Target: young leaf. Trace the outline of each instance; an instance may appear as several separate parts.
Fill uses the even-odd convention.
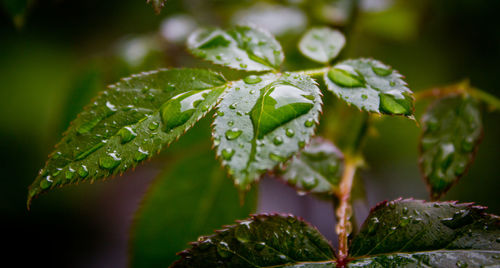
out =
[[[473,160],[476,151],[482,136],[482,125],[480,108],[477,100],[468,96],[458,95],[436,100],[422,117],[423,131],[420,141],[420,163],[421,169],[429,187],[433,198],[438,198],[446,192],[466,172]]]
[[[406,87],[406,83],[402,80],[402,76],[396,71],[378,61],[370,59],[357,59],[344,61],[331,68],[324,76],[326,84],[329,90],[348,103],[368,112],[379,113],[393,115],[401,115],[413,118],[414,108],[414,102],[413,93]]]
[[[346,41],[344,35],[340,32],[336,30],[331,29],[327,27],[316,27],[318,28],[313,28],[307,31],[301,39],[299,43],[299,49],[303,55],[314,61],[326,64],[336,57],[344,46]]]
[[[179,137],[200,119],[215,105],[224,89],[225,79],[218,74],[207,70],[187,69],[173,69],[148,72],[126,78],[103,91],[73,122],[41,171],[29,189],[28,206],[33,197],[52,188],[85,180],[91,181],[113,175],[133,167]]]
[[[383,202],[373,209],[362,227],[360,233],[353,239],[350,251],[352,260],[348,267],[394,267],[398,266],[413,267],[468,267],[477,267],[487,265],[498,265],[500,253],[500,217],[483,213],[486,208],[469,204],[458,204],[454,202],[437,202],[433,203],[415,200],[397,200],[390,202]]]
[[[343,153],[330,142],[321,138],[313,138],[309,144],[290,160],[285,169],[282,178],[291,185],[296,187],[299,192],[307,192],[321,194],[332,194],[337,190],[341,175],[343,162]]]
[[[247,71],[263,71],[278,70],[284,59],[284,55],[280,44],[276,41],[272,35],[260,29],[248,26],[237,26],[227,31],[216,28],[205,28],[195,31],[188,39],[188,47],[191,53],[215,64],[226,66],[235,69]]]
[[[167,0],[147,0],[147,3],[151,4],[155,10],[155,11],[158,15],[164,7]]]
[[[217,155],[222,158],[223,165],[228,167],[229,172],[234,178],[237,185],[242,189],[248,189],[251,183],[257,180],[261,174],[287,159],[308,143],[311,136],[314,132],[321,108],[322,102],[319,89],[311,78],[303,75],[279,74],[268,74],[260,76],[251,75],[232,84],[224,98],[219,104],[213,132],[214,143],[217,147]]]
[[[251,267],[292,266],[308,267],[308,265],[326,265],[322,267],[334,267],[334,255],[332,249],[326,239],[314,228],[305,222],[289,215],[273,215],[261,214],[229,226],[213,235],[204,237],[196,242],[192,243],[193,247],[180,253],[182,258],[170,267]]]
[[[195,151],[204,153],[188,156],[169,164],[167,170],[156,179],[142,202],[142,206],[136,215],[136,220],[132,230],[131,251],[131,267],[159,267],[177,260],[176,253],[185,248],[188,242],[196,240],[199,235],[209,233],[224,224],[232,221],[236,218],[244,218],[254,211],[256,206],[256,191],[252,191],[246,198],[244,206],[240,206],[238,195],[234,190],[231,180],[226,177],[223,171],[212,156],[208,145]]]

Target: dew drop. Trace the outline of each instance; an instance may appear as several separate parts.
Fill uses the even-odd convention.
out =
[[[471,152],[473,150],[474,146],[474,142],[472,138],[470,137],[466,137],[462,142],[462,150],[465,152]]]
[[[228,140],[232,140],[236,139],[241,135],[243,131],[238,129],[239,128],[234,128],[227,131],[226,131],[225,135]]]
[[[116,154],[118,153],[108,153],[107,155],[100,158],[99,159],[99,165],[101,168],[108,169],[113,169],[117,167],[121,162],[121,158]]]
[[[307,143],[303,140],[302,140],[298,142],[298,146],[301,148],[304,148],[306,144]]]
[[[398,224],[402,227],[404,227],[408,225],[410,221],[408,217],[402,217],[400,223]]]
[[[270,159],[274,161],[281,162],[283,162],[287,159],[279,155],[272,153],[270,153],[269,156]]]
[[[139,147],[137,152],[135,153],[134,157],[134,161],[139,162],[145,159],[149,154],[149,152]]]
[[[279,145],[283,144],[283,140],[280,136],[276,136],[273,140],[273,142],[275,145]]]
[[[392,69],[388,68],[381,67],[377,67],[373,66],[372,69],[374,73],[380,76],[387,76],[391,74],[392,73]]]
[[[240,67],[245,69],[246,67],[247,69],[248,65],[243,63],[240,63]]]
[[[118,131],[118,135],[120,136],[121,142],[123,144],[127,143],[134,139],[137,135],[134,130],[130,127],[124,127]]]
[[[256,84],[262,81],[262,80],[259,76],[253,75],[251,75],[246,77],[242,80],[247,84]]]
[[[167,131],[184,124],[192,117],[195,112],[197,107],[204,99],[209,90],[205,90],[201,91],[197,90],[193,90],[191,91],[185,92],[175,96],[164,104],[162,105],[161,110],[161,117],[163,122],[165,126],[165,130]],[[205,109],[208,110],[208,107],[203,106],[201,110]]]
[[[149,129],[153,131],[154,130],[155,130],[159,127],[159,123],[157,122],[151,122],[148,127]]]
[[[336,84],[342,87],[362,87],[366,84],[363,78],[355,69],[348,65],[339,65],[336,67],[331,69],[328,73],[328,78]]]
[[[45,190],[51,187],[53,183],[53,181],[50,176],[48,176],[46,177],[41,181],[40,182],[39,186],[40,184],[41,189]]]
[[[230,105],[229,108],[234,110],[235,108],[236,110],[237,105],[238,104],[234,103]]]
[[[228,121],[227,124],[229,126],[233,126],[234,125],[234,121]]]
[[[84,165],[82,165],[78,170],[78,175],[82,178],[83,178],[87,177],[89,173],[87,167]]]
[[[308,127],[312,127],[314,124],[314,120],[312,119],[308,119],[308,120],[304,122],[304,126]]]
[[[234,150],[230,148],[226,148],[222,150],[221,153],[222,158],[227,161],[230,161],[234,154],[235,154],[235,150]]]
[[[223,241],[221,241],[217,246],[217,252],[219,256],[223,258],[227,258],[231,256],[233,254],[230,251],[229,247],[227,243]]]
[[[67,180],[71,180],[74,176],[75,174],[75,170],[70,167],[69,167],[67,171],[65,173],[65,177]]]
[[[295,133],[293,129],[287,128],[286,131],[286,136],[291,138],[292,137],[293,137]]]
[[[389,114],[407,115],[411,115],[412,111],[412,103],[410,98],[400,98],[396,95],[381,93],[380,96],[379,108],[382,113]]]
[[[220,111],[217,111],[217,115],[221,117],[224,116],[224,112]]]
[[[265,242],[259,242],[254,245],[256,246],[254,246],[257,251],[262,251],[265,247],[266,246]]]

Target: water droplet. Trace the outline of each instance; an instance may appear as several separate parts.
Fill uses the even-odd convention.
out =
[[[218,146],[220,143],[220,139],[221,138],[218,137],[214,138],[213,142],[214,146]]]
[[[225,135],[228,140],[233,140],[238,138],[243,132],[244,131],[237,129],[239,128],[234,128],[227,131],[226,131]]]
[[[370,222],[368,228],[368,232],[369,234],[373,234],[377,228],[377,227],[379,223],[379,219],[375,217],[371,218],[370,217]]]
[[[237,104],[238,103],[234,103],[230,105],[229,108],[234,110],[235,108],[236,110]]]
[[[121,143],[124,144],[134,139],[137,135],[131,127],[124,127],[118,131],[118,135],[119,135],[121,139]]]
[[[242,225],[244,226],[239,225],[241,226],[237,226],[235,230],[235,236],[238,241],[242,243],[245,243],[251,240],[251,234],[249,230],[248,226]]]
[[[283,162],[287,159],[283,157],[273,153],[270,153],[269,156],[270,159],[274,161],[281,162]]]
[[[462,150],[465,152],[471,152],[473,150],[474,146],[474,142],[472,138],[470,137],[466,137],[462,142]]]
[[[399,93],[393,92],[394,94],[380,93],[380,99],[379,108],[382,113],[389,114],[411,115],[412,111],[412,103],[410,98],[406,98]]]
[[[223,115],[224,117],[224,112],[223,112],[219,110],[218,112],[217,110],[217,115],[222,117]]]
[[[404,206],[402,211],[404,215],[408,214],[408,207],[405,206],[405,208]]]
[[[259,76],[253,75],[251,75],[246,77],[242,80],[247,84],[256,84],[262,81],[262,80]]]
[[[89,173],[87,167],[84,165],[82,165],[78,170],[78,175],[82,178],[83,178],[87,177]]]
[[[452,163],[454,158],[455,146],[451,143],[445,143],[440,146],[439,151],[439,158],[441,163],[441,167],[444,171],[448,169]]]
[[[159,127],[159,123],[157,122],[151,122],[148,127],[149,129],[153,131],[154,130],[155,130]]]
[[[302,140],[298,142],[298,146],[301,148],[305,147],[306,143],[304,140]]]
[[[336,84],[342,87],[363,87],[365,84],[363,77],[352,67],[348,65],[339,65],[331,69],[328,73],[328,78]]]
[[[392,73],[392,69],[383,67],[377,67],[373,66],[372,69],[374,73],[380,76],[387,76],[391,74]]]
[[[259,242],[255,244],[255,249],[258,251],[262,251],[265,247],[266,246],[265,242]]]
[[[390,81],[389,84],[390,86],[394,86],[397,84],[393,81]]]
[[[222,158],[227,161],[231,160],[231,159],[235,153],[235,150],[234,150],[230,148],[226,148],[222,150],[221,153]]]
[[[50,176],[45,177],[42,181],[41,179],[39,186],[40,184],[41,189],[45,190],[51,187],[53,183],[53,181]]]
[[[292,137],[293,137],[295,133],[293,129],[287,128],[286,131],[286,136],[291,138]]]
[[[67,180],[71,180],[74,176],[75,172],[75,170],[70,167],[69,167],[67,171],[65,173],[65,177]]]
[[[108,153],[107,155],[100,158],[99,159],[99,166],[102,168],[107,169],[111,169],[116,168],[121,162],[121,158],[116,154],[118,153]]]
[[[85,122],[77,128],[77,133],[80,134],[84,134],[90,132],[101,120],[101,118],[99,117],[95,117],[90,120]]]
[[[250,93],[251,94],[255,94],[256,91],[254,90],[250,90],[249,94]]]
[[[276,145],[281,145],[283,143],[283,139],[279,136],[277,136],[273,139],[273,143]]]
[[[139,162],[145,159],[149,154],[149,152],[145,150],[144,150],[140,147],[139,147],[137,152],[135,153],[134,157],[134,161]]]
[[[247,64],[241,63],[240,62],[240,67],[242,68],[246,68],[249,66]]]
[[[307,119],[309,120],[305,121],[304,126],[308,127],[312,127],[314,124],[314,120],[312,119]]]
[[[455,167],[454,172],[456,176],[460,176],[460,175],[464,174],[464,173],[466,169],[466,163],[462,162],[458,162]]]
[[[400,223],[398,224],[402,227],[404,227],[408,225],[410,221],[408,217],[402,217]]]
[[[234,125],[234,121],[228,121],[227,124],[229,126],[233,126]]]
[[[457,261],[456,264],[456,266],[460,268],[464,268],[468,267],[468,264],[466,263],[461,261]]]
[[[230,251],[229,247],[227,243],[223,241],[221,241],[217,246],[217,252],[219,255],[219,256],[223,258],[227,258],[231,256],[233,254]]]
[[[317,178],[311,177],[304,177],[302,181],[302,186],[305,190],[309,191],[316,187],[318,185],[319,181]]]
[[[362,94],[361,97],[364,101],[365,100],[369,97],[365,94]]]
[[[262,139],[264,136],[280,126],[296,118],[309,112],[314,105],[314,102],[304,96],[310,95],[310,94],[294,86],[287,84],[279,84],[267,87],[260,97],[251,111],[250,115],[254,127],[255,135],[258,139]]]
[[[195,112],[197,107],[204,99],[209,90],[205,90],[201,91],[197,90],[192,90],[175,96],[164,104],[162,105],[161,110],[161,117],[167,131],[182,125],[188,121],[192,117]],[[202,107],[202,112],[204,108]],[[208,110],[208,107],[205,108]]]

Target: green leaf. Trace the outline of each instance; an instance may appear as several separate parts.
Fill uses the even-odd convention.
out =
[[[332,267],[335,258],[332,249],[327,241],[317,230],[306,223],[290,215],[272,215],[260,214],[239,222],[234,225],[229,226],[213,235],[205,237],[193,243],[193,247],[180,253],[182,259],[174,263],[171,267],[265,267],[287,265],[299,267],[312,267],[319,263],[310,262],[323,262],[324,267]]]
[[[307,31],[301,39],[299,43],[299,49],[303,55],[314,61],[326,64],[336,57],[344,46],[346,41],[344,35],[340,32],[336,30],[331,29],[327,27],[316,27],[318,28],[313,28]]]
[[[427,202],[415,200],[398,200],[390,202],[383,202],[373,209],[362,227],[360,232],[351,243],[350,256],[352,260],[348,267],[468,267],[476,267],[488,265],[498,265],[500,254],[500,220],[498,216],[491,215],[484,213],[485,208],[468,204],[458,204],[454,202]]]
[[[395,115],[402,115],[413,118],[414,108],[414,102],[413,93],[406,87],[406,83],[402,80],[402,76],[396,71],[378,61],[370,59],[358,59],[344,61],[331,68],[324,76],[326,84],[329,90],[348,103],[368,112]]]
[[[329,141],[316,137],[303,149],[288,162],[286,167],[283,172],[282,178],[291,185],[295,187],[300,193],[332,194],[338,190],[338,186],[342,172],[343,158],[342,152],[338,149]]]
[[[217,155],[222,158],[223,165],[228,167],[229,172],[234,178],[237,185],[242,189],[248,189],[251,183],[255,181],[265,172],[273,168],[278,164],[285,161],[308,143],[315,130],[315,124],[318,120],[322,102],[319,89],[311,78],[305,75],[277,74],[267,74],[260,76],[251,75],[242,80],[233,83],[218,106],[218,110],[213,133],[214,143],[217,147]]]
[[[191,53],[212,63],[229,67],[235,69],[247,71],[267,71],[280,69],[279,68],[285,58],[280,44],[276,41],[272,35],[260,29],[248,26],[237,26],[227,31],[216,28],[205,28],[195,31],[188,39],[188,47]]]
[[[35,196],[58,186],[108,177],[125,171],[151,156],[165,145],[174,141],[192,126],[214,106],[225,88],[225,79],[218,74],[207,70],[185,69],[173,69],[148,72],[126,78],[103,91],[72,123],[43,168],[29,189],[28,206]]]
[[[147,0],[147,3],[151,4],[155,10],[155,11],[158,15],[164,7],[167,0]]]
[[[248,195],[244,206],[240,206],[237,193],[234,189],[231,180],[225,176],[224,172],[213,157],[208,145],[200,148],[195,148],[195,153],[179,160],[171,159],[169,166],[156,180],[151,186],[143,201],[142,206],[136,215],[136,220],[132,230],[131,253],[131,267],[160,267],[177,260],[176,253],[184,249],[188,242],[196,240],[199,235],[210,233],[224,224],[232,221],[236,218],[244,218],[255,210],[257,198],[256,191]]]
[[[423,131],[420,141],[420,163],[421,169],[429,187],[433,198],[438,198],[442,195],[465,174],[473,160],[482,136],[482,125],[480,108],[477,100],[468,96],[458,95],[436,100],[422,117]]]

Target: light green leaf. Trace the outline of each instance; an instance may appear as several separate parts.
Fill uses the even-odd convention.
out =
[[[318,28],[313,28],[307,31],[301,39],[299,43],[299,49],[303,55],[314,61],[326,64],[336,57],[344,46],[346,41],[344,35],[340,32],[336,30],[331,29],[327,27],[316,27]]]
[[[282,179],[289,183],[302,193],[331,194],[338,190],[338,186],[342,172],[343,166],[343,153],[330,142],[321,138],[316,137],[303,149],[288,162],[286,167],[283,172]]]
[[[191,53],[212,63],[229,67],[235,69],[247,71],[263,71],[278,70],[284,59],[284,55],[280,44],[276,41],[272,35],[260,29],[248,26],[237,26],[227,31],[216,28],[206,28],[195,31],[188,39],[188,47]]]
[[[198,236],[210,233],[224,224],[232,221],[236,218],[242,218],[246,217],[255,210],[257,198],[256,191],[252,191],[246,198],[245,203],[242,207],[238,200],[238,194],[234,190],[231,180],[225,176],[224,172],[214,158],[208,145],[195,149],[196,154],[188,156],[178,160],[169,161],[169,167],[156,180],[151,186],[143,201],[140,209],[136,215],[136,220],[132,230],[131,251],[131,267],[160,267],[179,259],[175,254],[185,248],[188,242],[196,240]]]
[[[362,227],[360,233],[352,240],[349,258],[353,260],[348,267],[475,267],[500,264],[500,220],[498,216],[490,215],[484,213],[485,208],[468,204],[458,204],[454,202],[437,202],[433,203],[415,200],[398,200],[390,202],[383,202],[373,209]]]
[[[147,3],[151,4],[155,10],[155,11],[158,15],[164,7],[167,0],[147,0]]]
[[[436,100],[422,117],[423,131],[420,142],[420,161],[421,169],[429,187],[433,198],[438,198],[442,195],[465,174],[473,160],[482,136],[482,125],[480,108],[477,100],[468,96],[461,95],[457,95]]]
[[[125,171],[158,152],[163,146],[174,141],[192,126],[214,106],[225,88],[225,79],[218,74],[207,70],[185,69],[174,69],[148,72],[126,78],[103,91],[72,123],[43,168],[29,189],[28,206],[35,196],[56,187],[79,182],[105,178]]]
[[[414,110],[414,102],[413,93],[406,87],[406,83],[402,80],[402,76],[396,71],[378,61],[370,59],[358,59],[344,61],[332,67],[324,76],[325,81],[329,90],[348,103],[368,112],[395,115],[402,115],[413,118]]]
[[[257,180],[265,172],[285,161],[308,143],[314,132],[321,108],[322,102],[319,89],[311,78],[305,75],[277,74],[267,74],[260,76],[249,76],[242,80],[233,83],[224,98],[219,105],[213,133],[214,143],[217,147],[217,154],[222,160],[223,165],[227,167],[240,189],[248,189],[251,183]]]
[[[251,267],[334,267],[335,258],[331,247],[327,241],[317,230],[306,223],[290,215],[274,215],[261,214],[242,221],[218,231],[217,233],[194,242],[192,248],[181,252],[182,259],[174,263],[171,267]]]

